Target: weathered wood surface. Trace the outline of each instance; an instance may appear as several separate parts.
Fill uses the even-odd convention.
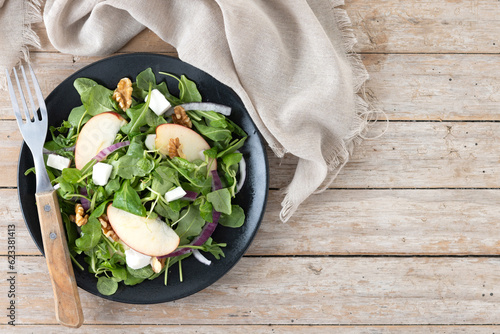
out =
[[[395,325],[391,326],[369,325],[362,326],[348,325],[270,325],[234,325],[230,326],[224,325],[118,325],[111,326],[107,325],[84,325],[78,332],[94,333],[97,331],[104,331],[108,334],[121,334],[129,331],[139,334],[176,334],[180,333],[187,334],[243,334],[247,333],[258,334],[337,334],[356,334],[360,333],[367,334],[401,333],[412,334],[463,334],[491,334],[500,331],[500,326],[490,325],[476,325],[470,326],[448,325],[435,326],[431,325],[421,326],[404,326]],[[54,325],[46,325],[42,326],[32,325],[18,325],[16,329],[16,333],[58,334],[63,333],[68,333],[68,330]],[[0,325],[0,332],[12,330],[11,327]]]
[[[81,290],[81,298],[86,325],[99,324],[119,325],[124,323],[154,325],[158,324],[225,325],[327,325],[331,324],[350,325],[410,325],[446,324],[450,325],[481,324],[496,324],[500,316],[500,292],[498,288],[500,258],[450,258],[332,257],[245,257],[226,275],[211,286],[196,294],[174,302],[155,305],[131,305],[107,301]],[[19,257],[18,262],[18,277],[17,286],[18,324],[56,324],[48,274],[45,269],[43,257]],[[0,280],[0,289],[6,292],[8,282]],[[2,271],[6,271],[6,263],[2,260],[0,267]]]
[[[359,51],[371,77],[365,89],[374,106],[384,111],[390,121],[388,130],[383,137],[363,143],[329,189],[305,202],[288,224],[284,225],[278,219],[282,190],[292,177],[296,162],[294,157],[275,158],[269,150],[271,180],[268,206],[260,230],[245,256],[226,276],[202,292],[175,302],[156,305],[128,305],[106,301],[80,290],[86,321],[80,332],[193,333],[486,333],[500,333],[499,271],[500,221],[499,135],[500,131],[500,61],[500,2],[484,0],[416,1],[384,0],[380,1],[346,0],[345,8],[350,16]],[[64,333],[68,330],[57,325],[53,310],[53,299],[45,263],[24,225],[16,194],[17,160],[21,141],[6,93],[0,96],[0,230],[0,273],[7,272],[7,225],[16,224],[16,240],[18,276],[16,296],[17,327],[6,326],[8,318],[0,318],[0,333]],[[74,71],[102,58],[98,57],[78,57],[59,53],[50,44],[42,23],[34,27],[41,38],[42,50],[32,50],[32,60],[45,96]],[[119,53],[145,51],[177,56],[176,50],[146,29],[121,49]],[[5,275],[0,279],[0,291],[8,291]],[[7,293],[0,296],[0,307],[7,307]],[[381,131],[385,125],[381,122],[375,126],[374,133]]]
[[[282,197],[277,190],[270,190],[267,210],[258,233],[246,255],[256,256],[274,256],[314,255],[323,256],[375,255],[379,254],[390,255],[500,255],[500,244],[499,235],[491,232],[500,230],[500,189],[488,190],[466,189],[434,190],[390,190],[343,190],[331,189],[308,200],[291,220],[284,226],[279,220],[280,204]],[[22,219],[14,189],[0,190],[0,216],[5,217],[0,222],[0,230],[7,230],[7,225],[16,223],[18,240],[18,255],[39,255],[40,253],[29,234]],[[0,255],[7,255],[7,234],[0,234]]]

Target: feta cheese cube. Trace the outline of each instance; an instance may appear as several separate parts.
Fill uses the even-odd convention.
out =
[[[163,115],[171,106],[171,105],[162,93],[157,89],[153,89],[151,92],[151,97],[149,107],[153,112],[159,116]],[[147,100],[149,95],[145,97],[145,101]]]
[[[49,154],[47,161],[47,166],[49,166],[56,169],[61,170],[70,166],[71,160],[65,157],[60,156],[55,154]]]
[[[125,250],[126,264],[132,269],[136,269],[134,270],[140,269],[150,264],[151,258],[151,256],[145,255],[134,250],[130,248],[131,249]]]
[[[155,150],[156,150],[155,142],[156,138],[156,135],[154,134],[148,134],[145,140],[145,145],[147,149],[152,151]]]
[[[182,187],[178,187],[165,193],[165,198],[167,202],[170,202],[179,199],[183,197],[187,194]]]
[[[100,163],[96,163],[93,167],[93,171],[92,176],[94,184],[101,186],[102,186],[106,185],[109,179],[113,166],[109,164],[98,162]]]

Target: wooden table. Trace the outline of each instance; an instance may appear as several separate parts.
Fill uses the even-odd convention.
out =
[[[365,90],[387,114],[390,120],[388,131],[383,137],[363,143],[329,190],[308,200],[286,226],[279,221],[280,191],[292,177],[296,160],[292,156],[279,160],[268,151],[271,173],[268,206],[260,229],[249,251],[228,274],[204,291],[178,301],[156,305],[128,305],[107,301],[80,290],[86,323],[78,332],[122,333],[128,330],[143,333],[487,333],[500,333],[500,105],[500,2],[491,0],[460,0],[450,1],[350,0],[345,3],[359,41],[357,48],[371,76]],[[63,333],[68,330],[56,324],[54,315],[52,293],[44,260],[25,227],[18,204],[16,185],[16,168],[21,139],[6,94],[0,94],[0,215],[0,274],[1,332]],[[43,50],[33,50],[31,54],[43,90],[46,95],[69,74],[100,58],[96,57],[75,57],[57,52],[47,38],[41,23],[35,27],[42,40]],[[8,228],[13,223],[16,230],[16,328],[7,325],[9,279],[7,258]],[[176,51],[149,31],[144,31],[118,53],[145,51],[176,55]],[[380,122],[373,131],[380,131],[386,126]]]

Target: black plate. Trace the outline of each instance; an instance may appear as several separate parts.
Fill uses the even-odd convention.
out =
[[[132,287],[120,283],[118,291],[113,296],[104,296],[97,291],[96,284],[97,280],[94,275],[74,267],[77,284],[81,288],[100,297],[120,302],[136,304],[152,304],[176,300],[197,292],[211,285],[229,271],[243,255],[249,246],[256,233],[265,210],[268,190],[268,163],[265,149],[259,133],[240,99],[232,89],[222,84],[206,73],[178,59],[162,55],[142,53],[136,53],[107,58],[92,64],[78,71],[62,82],[46,99],[47,108],[49,113],[49,125],[59,126],[68,116],[72,108],[81,105],[80,97],[72,85],[75,79],[81,77],[90,78],[107,87],[112,89],[122,77],[128,77],[135,81],[136,75],[150,66],[159,81],[166,81],[171,92],[178,93],[176,81],[157,74],[159,71],[172,73],[179,76],[183,74],[196,83],[204,100],[224,104],[232,107],[231,119],[238,124],[248,133],[249,137],[241,151],[244,155],[247,167],[247,178],[243,188],[237,195],[236,201],[246,212],[246,221],[243,227],[235,229],[218,226],[213,235],[214,241],[228,243],[224,249],[225,257],[217,261],[210,255],[206,255],[213,263],[209,266],[200,263],[192,256],[182,262],[183,282],[179,281],[178,269],[176,265],[169,271],[168,286],[164,285],[163,275],[152,281],[147,281]],[[32,155],[24,142],[19,156],[18,178],[18,190],[21,209],[27,226],[36,244],[43,254],[43,246],[35,202],[35,178],[33,174],[25,176],[24,172],[33,165]],[[85,264],[81,258],[80,263]]]

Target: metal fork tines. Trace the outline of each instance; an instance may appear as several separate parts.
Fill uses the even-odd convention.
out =
[[[25,92],[28,97],[31,108],[31,114],[15,67],[13,71],[23,109],[23,115],[21,112],[15,90],[8,71],[6,68],[8,86],[10,97],[19,128],[24,140],[32,152],[36,173],[36,193],[52,190],[52,187],[48,175],[45,168],[43,157],[43,147],[46,136],[48,125],[48,117],[45,102],[39,85],[33,70],[30,65],[28,65],[31,76],[32,85],[35,92],[39,108],[36,107],[31,91],[29,82],[22,64],[20,67],[25,86]]]

